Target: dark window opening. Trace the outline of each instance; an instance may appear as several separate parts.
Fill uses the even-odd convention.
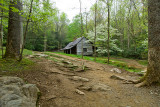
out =
[[[83,52],[87,52],[87,48],[83,48]]]

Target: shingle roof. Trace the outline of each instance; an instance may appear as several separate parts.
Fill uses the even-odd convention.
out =
[[[75,41],[71,42],[64,48],[61,50],[65,50],[70,49],[79,43],[84,37],[79,37],[81,38],[77,38]]]

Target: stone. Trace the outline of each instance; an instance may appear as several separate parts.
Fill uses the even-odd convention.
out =
[[[28,55],[27,58],[34,58],[36,56],[32,55]]]
[[[4,72],[9,72],[7,71],[1,71]]]
[[[119,80],[126,80],[126,79],[120,76],[116,75],[113,75],[109,78]]]
[[[141,71],[141,73],[146,73],[147,72],[147,68],[146,70]]]
[[[64,60],[62,60],[62,63],[67,64],[73,64],[71,62]]]
[[[39,89],[35,86],[37,85],[31,84],[25,84],[25,83],[21,78],[17,77],[0,77],[0,106],[3,107],[36,107],[37,97],[38,99],[38,93],[40,93]]]
[[[110,86],[103,84],[99,83],[92,86],[92,88],[93,91],[107,91],[111,90],[110,87]]]
[[[144,73],[140,72],[136,73],[140,76],[144,76]]]
[[[82,90],[91,91],[92,89],[92,87],[86,86],[79,86],[78,89]]]
[[[44,54],[36,54],[33,56],[42,57],[48,57],[48,55]]]
[[[55,95],[48,95],[50,96],[46,97],[47,100],[51,100],[57,98]]]
[[[110,70],[111,72],[122,73],[122,71],[121,70],[117,68],[114,68]]]
[[[89,79],[77,76],[73,76],[69,79],[76,81],[89,82]]]
[[[75,92],[81,95],[85,95],[85,93],[77,89],[76,90]]]

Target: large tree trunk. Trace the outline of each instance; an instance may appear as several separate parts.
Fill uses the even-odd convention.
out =
[[[96,52],[96,39],[97,33],[96,29],[97,25],[97,0],[96,0],[95,9],[95,21],[94,19],[95,23],[95,30],[94,43],[94,61],[96,61],[96,55],[97,57]]]
[[[20,12],[14,12],[12,11],[12,7],[13,7],[20,10],[22,9],[22,2],[21,4],[20,0],[10,0],[9,11],[9,15],[8,28],[8,32],[7,43],[5,57],[8,58],[18,58],[20,54],[20,50],[21,36],[21,17],[19,13]]]
[[[148,3],[148,9],[149,21],[148,19],[149,23],[148,29],[149,35],[149,43],[148,60],[149,63],[147,69],[147,74],[138,82],[142,82],[137,86],[149,85],[153,83],[154,82],[160,82],[160,17],[159,19],[160,15],[160,1],[158,0],[149,0]]]
[[[2,15],[3,17],[3,9],[1,8],[0,10],[1,14],[1,18],[0,23],[1,21],[0,28],[0,50],[2,50],[2,59],[3,57],[3,22],[2,24],[3,20],[2,17],[3,19]],[[0,4],[1,6],[3,5],[1,4]]]

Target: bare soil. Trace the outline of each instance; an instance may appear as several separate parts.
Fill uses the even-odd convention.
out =
[[[39,99],[39,107],[160,107],[160,87],[156,85],[150,86],[151,87],[146,87],[138,88],[133,85],[135,84],[125,84],[125,82],[120,80],[111,79],[110,77],[113,75],[118,75],[128,79],[136,79],[140,78],[137,74],[128,72],[124,70],[123,69],[121,74],[109,71],[114,67],[106,64],[102,64],[98,63],[77,58],[69,57],[69,56],[54,54],[59,56],[61,57],[54,57],[54,59],[59,60],[58,62],[43,58],[31,58],[37,63],[33,70],[20,73],[16,75],[25,79],[24,80],[30,83],[33,83],[37,85],[41,92],[41,95]],[[99,83],[107,85],[110,89],[105,91],[99,90],[95,91],[91,90],[79,90],[85,93],[84,95],[79,95],[81,94],[76,93],[76,89],[81,86],[91,86]],[[74,81],[70,79],[74,76],[78,76],[89,79],[89,82],[78,81]],[[77,69],[70,67],[66,66],[62,61],[71,62],[74,66],[78,66],[78,68]],[[77,72],[81,70],[82,66],[83,61],[84,65],[89,69],[81,72]]]

